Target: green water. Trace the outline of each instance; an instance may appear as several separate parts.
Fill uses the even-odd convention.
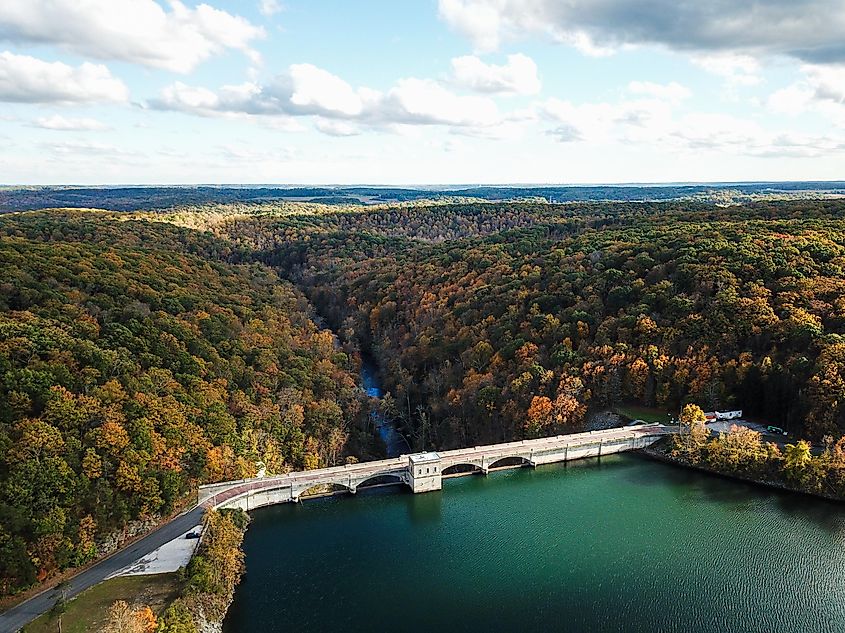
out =
[[[514,470],[445,481],[443,492],[413,495],[394,488],[256,510],[245,541],[247,571],[226,622],[226,633],[386,631],[520,631],[615,632],[628,631],[764,633],[845,632],[845,507],[760,489],[651,462],[637,456],[625,455],[528,470]]]

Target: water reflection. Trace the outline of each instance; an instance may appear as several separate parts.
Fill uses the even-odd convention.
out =
[[[762,506],[775,505],[785,514],[804,521],[808,521],[832,533],[845,533],[845,521],[842,504],[797,493],[768,487],[724,476],[697,471],[673,464],[664,464],[656,471],[661,476],[655,477],[655,471],[636,467],[636,461],[652,462],[649,457],[633,454],[625,458],[626,470],[626,479],[632,483],[645,488],[664,488],[668,479],[675,497],[680,500],[704,503],[717,503],[734,512],[752,511]]]
[[[432,523],[439,523],[442,515],[442,510],[443,492],[434,492],[427,494],[419,495],[409,494],[407,504],[410,521],[415,524]]]

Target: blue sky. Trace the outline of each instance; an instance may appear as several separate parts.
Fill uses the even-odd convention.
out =
[[[560,183],[845,179],[845,4],[838,0],[570,0],[409,0],[404,2],[317,0],[210,0],[206,3],[147,0],[3,0],[0,7],[0,182],[6,184],[261,183],[303,184]]]

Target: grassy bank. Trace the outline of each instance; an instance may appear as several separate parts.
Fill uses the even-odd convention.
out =
[[[89,633],[107,631],[111,633],[151,633],[155,631],[171,633],[197,633],[210,627],[219,627],[233,598],[235,588],[243,572],[243,553],[240,547],[249,518],[243,511],[212,512],[206,514],[203,540],[198,551],[185,568],[176,573],[115,578],[96,585],[65,604],[42,616],[25,627],[24,633]]]
[[[106,581],[95,586],[66,603],[66,609],[63,614],[47,613],[23,628],[24,633],[91,633],[102,631],[107,621],[109,610],[113,603],[122,600],[134,607],[149,606],[157,616],[180,594],[181,584],[176,573],[156,575],[121,577]],[[59,623],[61,617],[61,629]]]

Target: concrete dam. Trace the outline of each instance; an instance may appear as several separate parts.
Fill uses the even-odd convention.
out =
[[[542,465],[641,449],[649,446],[677,429],[656,424],[643,426],[631,426],[438,452],[415,453],[387,459],[284,474],[205,485],[199,488],[198,505],[208,508],[240,508],[247,511],[270,505],[299,501],[303,496],[338,491],[356,492],[359,487],[381,484],[405,484],[415,493],[440,490],[443,478],[487,472],[499,468]]]

